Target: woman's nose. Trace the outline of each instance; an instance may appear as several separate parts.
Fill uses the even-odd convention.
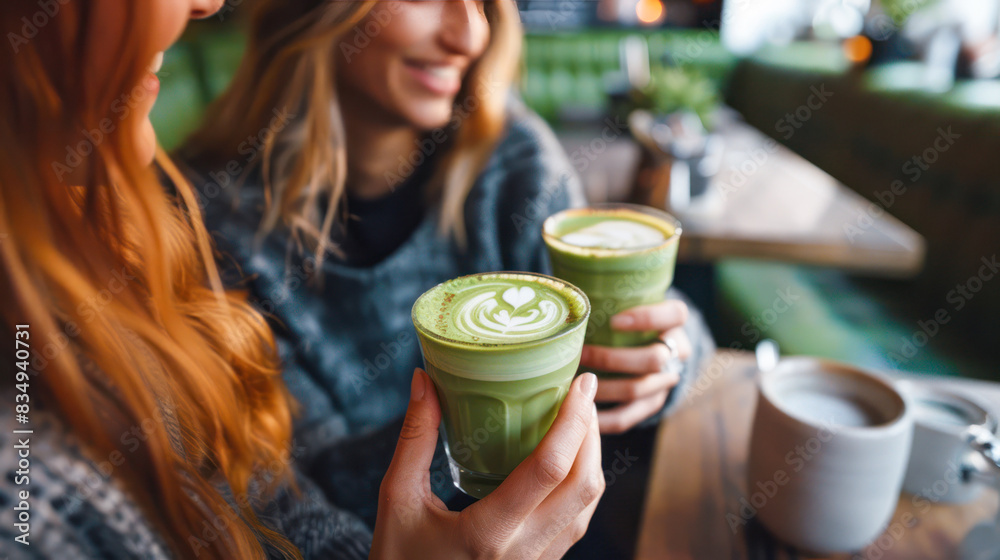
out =
[[[487,39],[488,25],[485,17],[481,11],[481,2],[476,0],[445,0],[442,17],[442,40],[450,50],[469,56],[477,56],[484,47]]]

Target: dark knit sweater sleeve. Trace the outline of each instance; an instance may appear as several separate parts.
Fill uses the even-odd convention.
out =
[[[69,560],[163,560],[194,557],[201,546],[210,546],[210,541],[189,540],[190,549],[170,551],[150,519],[117,477],[107,477],[90,457],[86,446],[54,415],[40,411],[32,412],[33,435],[10,435],[12,430],[25,427],[15,424],[11,409],[2,409],[0,414],[0,466],[0,515],[0,559],[25,560],[57,558]],[[296,469],[294,473],[298,492],[285,485],[270,496],[260,492],[260,482],[267,473],[253,479],[250,490],[258,517],[266,525],[284,535],[300,550],[304,559],[362,560],[368,557],[372,536],[367,526],[357,517],[330,504],[319,489]],[[28,499],[30,530],[25,536],[18,528],[15,507],[21,500],[21,491],[31,491]],[[27,441],[30,446],[30,469],[24,477],[17,475],[19,455],[15,446]],[[13,393],[3,392],[9,402],[13,402]],[[282,558],[273,550],[269,550],[269,557]],[[111,464],[105,461],[102,468],[109,468]]]
[[[716,346],[714,340],[702,314],[694,305],[687,296],[675,288],[670,288],[665,296],[669,299],[678,299],[683,301],[688,305],[689,315],[683,329],[691,344],[691,354],[683,364],[678,383],[671,392],[662,410],[660,415],[654,415],[645,425],[653,424],[661,417],[667,415],[683,401],[701,370],[715,351]]]
[[[296,469],[295,474],[297,489],[283,488],[257,512],[261,521],[285,536],[299,549],[305,560],[362,560],[368,558],[372,540],[372,533],[360,519],[350,513],[331,506],[324,495],[312,481]],[[272,551],[271,558],[282,558]]]
[[[504,269],[550,273],[550,266],[546,248],[541,235],[542,224],[547,217],[562,210],[584,205],[584,196],[580,179],[553,132],[538,116],[516,103],[511,111],[507,136],[498,149],[502,156],[493,162],[503,168],[503,178],[498,198],[496,222],[500,230],[501,248]]]

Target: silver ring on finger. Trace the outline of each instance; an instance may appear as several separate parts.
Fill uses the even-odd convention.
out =
[[[664,344],[668,350],[670,356],[668,360],[665,372],[680,374],[683,367],[683,363],[679,356],[679,347],[677,341],[670,337],[664,338],[657,338],[656,342]]]

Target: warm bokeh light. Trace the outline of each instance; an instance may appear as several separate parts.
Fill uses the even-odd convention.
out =
[[[661,21],[665,12],[662,0],[639,0],[636,6],[636,13],[639,21],[645,24],[652,24]]]
[[[858,35],[845,40],[843,44],[844,53],[847,59],[855,63],[859,63],[866,62],[870,57],[872,53],[872,45],[870,40],[864,36]]]

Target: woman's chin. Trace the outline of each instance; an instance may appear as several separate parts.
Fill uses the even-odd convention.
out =
[[[414,107],[409,111],[410,116],[409,120],[413,126],[421,130],[431,130],[443,127],[448,124],[452,117],[454,110],[451,101],[443,101],[445,102],[423,103]]]

